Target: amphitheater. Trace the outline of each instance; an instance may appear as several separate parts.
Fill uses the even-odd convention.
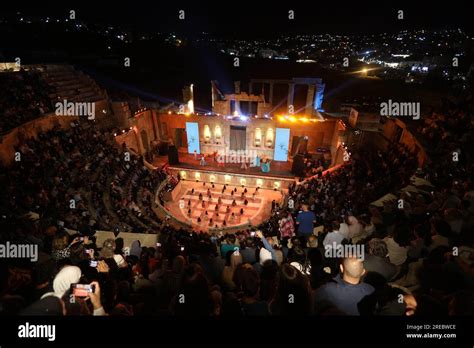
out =
[[[170,166],[166,157],[151,155],[152,147],[170,139],[159,129],[165,123],[172,124],[180,116],[151,109],[131,110],[127,103],[113,101],[90,77],[68,65],[25,66],[23,72],[3,72],[4,76],[24,74],[38,76],[48,93],[51,104],[49,111],[11,129],[3,134],[0,154],[2,162],[18,173],[20,178],[28,182],[28,173],[21,173],[22,162],[36,161],[41,155],[32,153],[36,147],[54,158],[68,156],[77,161],[71,169],[71,163],[54,163],[53,167],[67,180],[70,187],[60,192],[65,202],[69,202],[68,197],[75,199],[76,207],[74,212],[63,203],[64,207],[56,207],[65,216],[58,216],[58,221],[72,233],[85,224],[96,231],[100,240],[108,238],[116,231],[120,231],[121,236],[130,236],[126,243],[138,238],[146,245],[154,245],[155,241],[150,235],[155,234],[165,225],[188,228],[198,231],[234,231],[258,226],[270,218],[272,200],[283,207],[287,202],[288,186],[296,178],[288,168],[281,167],[275,177],[260,177],[266,184],[248,184],[249,194],[246,198],[239,196],[247,186],[240,185],[242,179],[239,175],[247,175],[246,171],[234,170],[235,206],[229,192],[221,193],[222,186],[230,182],[215,183],[207,177],[207,186],[201,186],[200,180],[182,180],[172,202],[159,202],[167,186],[176,186],[183,168]],[[387,122],[382,129],[378,138],[381,147],[387,146],[386,139],[393,138],[401,129],[404,133],[398,141],[416,151],[419,165],[423,165],[427,158],[423,148],[403,123],[396,120]],[[98,111],[96,119],[91,121],[80,117],[59,117],[54,115],[53,106],[55,101],[92,102]],[[23,204],[24,212],[36,218],[44,218],[41,208],[41,187],[34,187],[37,196],[21,198],[32,201],[31,210]],[[57,151],[37,142],[45,135],[57,140],[52,143],[65,145],[65,137],[77,138],[74,148]],[[332,162],[328,172],[344,165],[341,154],[344,150],[339,139],[335,139]],[[332,123],[330,136],[348,127],[340,120]],[[267,180],[269,188],[262,187],[257,198],[251,198],[250,190],[267,185]],[[52,183],[43,176],[41,184],[52,187]],[[33,146],[23,141],[34,137]],[[207,189],[212,185],[210,198],[206,197]],[[198,197],[199,192],[204,194],[204,204]],[[122,161],[125,154],[130,157],[130,161]],[[22,155],[20,161],[14,160],[18,154]],[[219,197],[223,202],[216,207]],[[276,178],[279,186],[276,191]]]

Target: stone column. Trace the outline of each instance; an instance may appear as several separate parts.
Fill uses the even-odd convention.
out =
[[[305,112],[307,116],[312,116],[313,112],[313,106],[315,91],[315,86],[313,85],[308,85],[307,97],[306,101]]]

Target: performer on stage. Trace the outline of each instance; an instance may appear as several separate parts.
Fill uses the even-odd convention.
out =
[[[256,167],[260,167],[261,163],[260,157],[257,155],[254,159],[254,166]]]

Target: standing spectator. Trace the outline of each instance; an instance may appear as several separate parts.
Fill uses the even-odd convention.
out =
[[[309,211],[309,207],[307,204],[303,204],[302,209],[299,213],[296,220],[296,224],[298,225],[298,236],[303,239],[305,239],[310,235],[313,233],[314,224],[316,221],[316,217],[314,213],[315,212]]]

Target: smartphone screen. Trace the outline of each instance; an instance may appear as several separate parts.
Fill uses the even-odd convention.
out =
[[[87,284],[72,284],[71,286],[73,295],[79,297],[86,297],[95,290],[93,285]]]
[[[158,247],[161,247],[161,243],[156,243],[157,248]]]
[[[91,260],[89,264],[91,268],[92,267],[97,267],[98,263],[98,261]]]

